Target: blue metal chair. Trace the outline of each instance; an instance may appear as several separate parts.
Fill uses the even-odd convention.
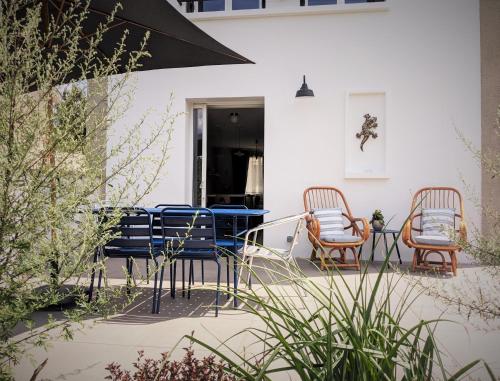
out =
[[[122,214],[117,223],[110,228],[113,235],[118,234],[99,249],[100,253],[103,257],[114,258],[122,258],[126,259],[126,267],[128,276],[127,283],[127,291],[130,292],[129,287],[129,283],[133,273],[133,260],[139,258],[153,258],[158,269],[158,263],[157,258],[160,253],[155,249],[153,241],[152,221],[150,213],[141,208],[123,208],[119,211]],[[114,212],[113,208],[108,208],[103,210],[100,216],[107,222]],[[155,280],[153,292],[153,296],[152,313],[154,313],[156,303],[157,283],[157,272],[155,272]],[[89,301],[92,297],[93,286],[94,280],[92,276],[89,294]],[[98,290],[100,288],[102,279],[102,269],[99,273],[98,286]],[[99,255],[95,255],[94,260],[97,261]]]
[[[176,270],[178,260],[190,260],[188,288],[188,298],[190,298],[191,286],[194,282],[193,261],[197,260],[204,261],[208,260],[216,262],[217,267],[217,286],[215,302],[216,306],[215,315],[218,317],[220,280],[220,269],[219,254],[216,245],[215,218],[211,210],[204,208],[180,209],[172,208],[166,208],[161,211],[160,216],[165,255],[169,258],[172,277],[171,278],[171,296],[175,298],[175,292]],[[156,313],[159,313],[164,269],[164,263],[161,268],[157,302]]]
[[[230,297],[229,291],[230,289],[230,267],[229,269],[230,258],[232,255],[234,263],[233,266],[236,266],[237,260],[236,256],[238,252],[243,246],[244,242],[243,235],[248,229],[248,217],[217,216],[215,217],[216,227],[216,243],[219,248],[222,248],[221,253],[226,259],[226,270],[228,297]],[[245,205],[213,204],[209,209],[249,209]],[[234,270],[234,281],[236,280],[237,274],[237,269]],[[236,236],[235,233],[234,224],[236,224]]]
[[[160,250],[163,250],[163,238],[161,228],[161,223],[159,215],[153,215],[153,239],[155,247]],[[155,205],[155,208],[172,208],[179,209],[192,208],[192,206],[188,204],[172,204],[159,204]],[[182,292],[184,297],[185,289],[185,261],[183,260],[181,261],[182,269],[182,281],[183,287]],[[202,278],[204,277],[203,270],[203,263],[202,266]],[[171,279],[173,274],[170,274]]]

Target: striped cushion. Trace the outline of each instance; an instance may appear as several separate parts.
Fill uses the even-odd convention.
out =
[[[448,237],[442,236],[432,236],[423,235],[419,236],[415,236],[415,242],[426,245],[441,246],[449,246],[453,243],[452,242]]]
[[[421,227],[423,236],[438,236],[450,238],[452,236],[454,228],[454,223],[455,209],[449,208],[423,208],[422,211]]]
[[[313,214],[320,224],[320,240],[329,240],[332,238],[337,237],[344,234],[344,229],[342,215],[342,208],[329,208],[327,209],[317,209],[313,210]]]
[[[336,234],[338,235],[333,235],[329,237],[324,239],[324,241],[330,242],[347,243],[352,243],[360,241],[362,238],[358,236],[355,236],[347,234]]]

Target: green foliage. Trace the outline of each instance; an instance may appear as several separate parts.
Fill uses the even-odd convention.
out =
[[[466,191],[467,197],[480,213],[482,220],[481,227],[475,226],[468,219],[468,236],[466,240],[461,239],[457,242],[462,248],[463,252],[472,257],[478,265],[478,271],[462,274],[463,280],[460,286],[449,286],[438,281],[416,282],[425,292],[456,308],[461,314],[468,318],[479,317],[493,327],[498,328],[498,320],[500,313],[500,212],[495,201],[498,197],[497,192],[481,197],[476,190],[469,184],[467,179],[462,179]],[[500,152],[496,150],[482,150],[474,145],[459,129],[455,128],[458,137],[481,168],[483,177],[499,185],[500,165]],[[483,126],[487,128],[494,128],[494,133],[491,143],[493,147],[497,146],[500,138],[500,106],[498,106],[495,126]],[[493,200],[488,199],[493,196]]]
[[[129,52],[125,50],[126,34],[119,40],[111,56],[105,59],[97,53],[97,48],[113,19],[113,14],[90,36],[85,50],[79,50],[82,26],[87,16],[86,2],[69,2],[67,9],[58,20],[47,20],[45,31],[41,31],[42,19],[40,2],[31,0],[0,0],[0,168],[0,357],[0,379],[9,377],[10,369],[30,346],[47,346],[53,334],[71,340],[74,325],[91,315],[102,316],[114,311],[133,297],[134,293],[124,301],[120,301],[121,288],[104,287],[97,301],[87,302],[86,290],[90,273],[95,267],[98,271],[103,264],[92,265],[95,247],[112,238],[108,228],[115,220],[99,225],[91,209],[106,196],[109,207],[122,203],[134,206],[155,185],[160,170],[166,163],[173,119],[167,107],[164,118],[156,125],[147,125],[147,116],[128,126],[123,126],[111,150],[107,150],[108,127],[124,116],[132,98],[130,72],[138,68],[142,59],[149,58],[146,48],[147,35],[139,51]],[[31,320],[34,311],[61,303],[67,299],[75,300],[76,308],[63,310],[62,317],[37,327]],[[67,83],[77,67],[80,77]],[[18,336],[12,336],[21,326],[25,332]],[[106,78],[123,70],[126,74]],[[88,82],[84,78],[98,78]]]
[[[169,360],[169,353],[162,353],[162,359],[156,359],[146,358],[143,351],[139,351],[138,360],[132,364],[135,369],[134,373],[123,369],[121,365],[116,363],[109,364],[106,369],[109,373],[106,379],[117,381],[237,381],[236,377],[227,373],[224,368],[224,363],[221,361],[217,362],[214,355],[203,357],[201,360],[195,357],[192,348],[185,348],[186,353],[181,361],[173,361]]]
[[[259,272],[253,272],[253,277],[259,280],[260,286],[258,290],[244,289],[238,290],[238,296],[247,311],[261,323],[257,327],[245,329],[215,347],[203,342],[192,335],[186,337],[212,352],[228,363],[227,370],[242,380],[271,380],[276,375],[284,373],[292,379],[311,380],[429,380],[440,379],[455,380],[477,365],[480,361],[471,362],[455,374],[450,374],[444,366],[433,335],[439,320],[421,321],[410,327],[405,321],[412,305],[419,295],[411,286],[397,288],[403,277],[399,274],[386,272],[390,252],[372,285],[367,270],[359,274],[354,286],[339,272],[329,272],[320,279],[308,276],[295,264],[288,265],[264,263]],[[240,346],[239,338],[249,334],[255,339],[247,350],[256,354],[249,357],[232,347],[233,342]]]
[[[372,217],[372,222],[376,220],[377,221],[382,221],[380,222],[384,223],[384,217],[381,210],[377,209],[373,212]]]

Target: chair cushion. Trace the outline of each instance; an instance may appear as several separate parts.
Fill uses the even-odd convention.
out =
[[[422,235],[420,236],[416,236],[415,239],[416,242],[422,244],[426,245],[449,246],[453,243],[452,242],[447,236],[441,235]]]
[[[320,227],[320,239],[322,240],[329,241],[335,237],[344,236],[344,228],[341,208],[326,208],[324,209],[317,209],[313,210],[314,217],[319,221]]]
[[[324,239],[324,241],[330,242],[349,243],[361,241],[362,237],[345,234],[341,234],[343,235],[333,235],[330,237]]]
[[[455,209],[449,208],[424,208],[422,211],[421,225],[422,231],[422,236],[443,237],[448,239],[452,237],[454,229],[454,223]]]

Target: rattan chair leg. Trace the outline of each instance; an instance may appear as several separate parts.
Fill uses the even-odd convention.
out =
[[[343,248],[339,249],[340,255],[340,261],[343,265],[344,264],[346,263],[346,259],[345,250],[346,249]]]
[[[357,270],[359,271],[361,269],[360,264],[359,257],[356,252],[356,249],[351,247],[350,249],[352,252],[354,260],[355,265]]]
[[[416,270],[418,255],[418,251],[420,250],[416,249],[415,249],[413,254],[412,267],[412,271],[415,272]]]
[[[326,254],[323,248],[320,248],[320,270],[323,271],[328,268],[328,265],[326,264],[325,257]]]
[[[455,277],[456,275],[457,277],[457,260],[456,253],[455,251],[451,251],[450,254],[451,263],[452,271]]]

